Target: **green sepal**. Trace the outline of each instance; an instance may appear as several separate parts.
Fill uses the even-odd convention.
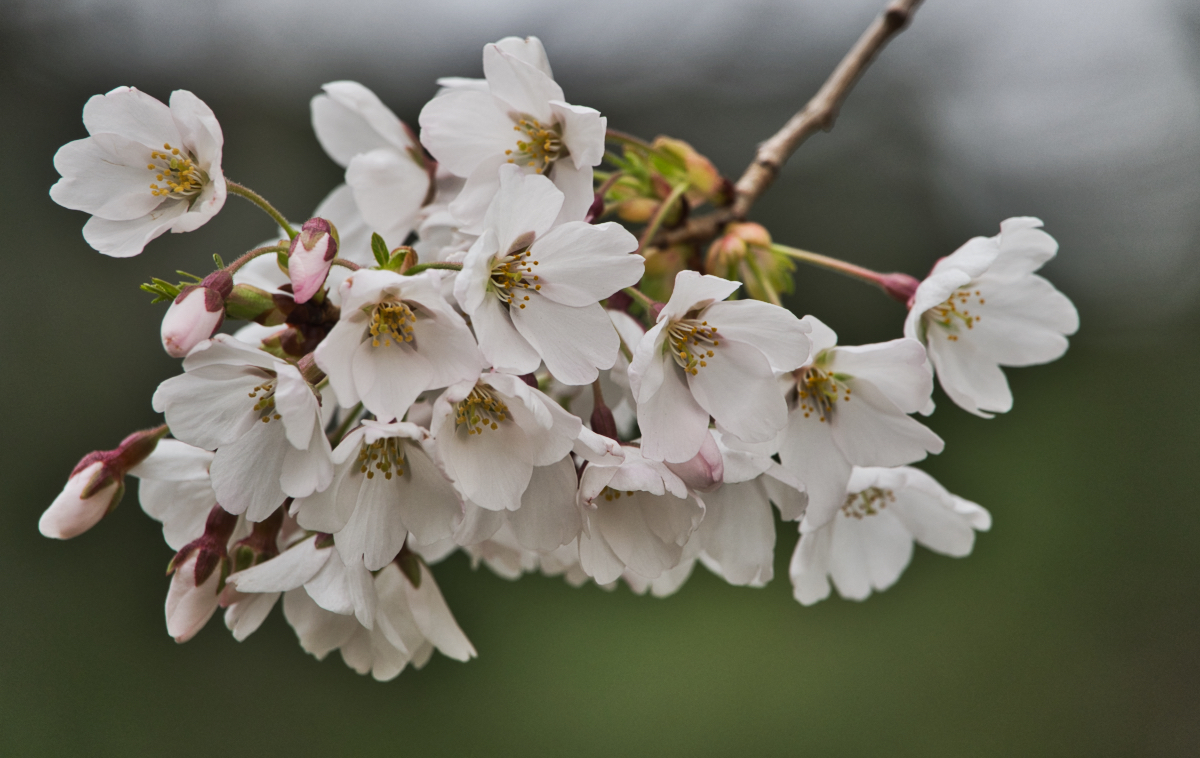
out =
[[[372,233],[371,242],[371,246],[372,252],[380,268],[388,268],[391,257],[385,241],[378,233]]]
[[[396,561],[398,566],[414,588],[419,588],[421,581],[421,560],[419,556],[404,547],[397,557]]]
[[[225,310],[226,316],[232,319],[258,322],[268,326],[278,325],[284,322],[285,316],[277,310],[275,300],[271,294],[254,286],[245,284],[237,284],[225,300]]]

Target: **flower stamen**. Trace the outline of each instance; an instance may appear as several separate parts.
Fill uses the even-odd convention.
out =
[[[490,288],[502,302],[511,307],[516,299],[518,307],[524,310],[525,304],[520,300],[529,301],[529,296],[518,291],[530,289],[537,291],[541,290],[540,277],[533,274],[533,266],[537,266],[539,262],[531,259],[532,251],[524,247],[494,260],[490,276]]]
[[[890,504],[895,502],[895,495],[893,490],[870,487],[858,493],[850,493],[841,507],[842,516],[861,520],[866,517],[876,515]]]
[[[698,374],[699,369],[707,366],[706,359],[714,356],[713,348],[719,346],[718,333],[715,327],[707,326],[709,322],[687,317],[670,322],[666,329],[668,345],[675,362],[688,373],[694,376]]]
[[[497,430],[500,423],[511,419],[511,415],[505,403],[494,397],[486,386],[477,385],[466,398],[456,405],[456,431],[467,426],[467,435],[482,434],[486,429]]]
[[[154,174],[157,181],[149,185],[153,196],[176,199],[190,199],[201,193],[209,178],[206,172],[197,165],[195,156],[190,154],[185,155],[177,148],[171,147],[169,143],[164,143],[163,151],[151,151],[151,161],[146,167]],[[157,182],[163,182],[165,186],[160,186]]]
[[[979,305],[985,305],[985,300],[978,289],[972,291],[968,288],[961,288],[950,296],[946,301],[928,311],[928,316],[932,322],[941,326],[949,332],[946,336],[949,341],[956,341],[960,338],[957,333],[960,324],[965,326],[968,330],[973,328],[975,324],[982,319],[978,314],[972,314],[966,308],[972,298],[976,298]]]
[[[396,438],[388,437],[371,443],[363,442],[357,460],[359,472],[366,475],[367,479],[373,479],[377,471],[387,480],[391,480],[394,475],[398,477],[404,476],[405,457],[401,442]]]
[[[272,378],[254,387],[248,396],[256,400],[252,410],[260,415],[260,420],[264,423],[268,423],[272,420],[278,420],[282,417],[275,410],[275,399],[276,381]]]
[[[553,163],[567,153],[561,137],[561,126],[554,124],[544,127],[537,119],[530,117],[520,117],[513,129],[523,136],[518,138],[515,149],[506,150],[507,162],[534,169],[536,173],[541,174],[548,170]]]
[[[403,302],[379,302],[372,310],[369,328],[373,347],[380,347],[382,337],[382,346],[389,346],[393,341],[397,345],[403,342],[412,342],[414,338],[413,331],[416,321],[416,316],[408,305]]]
[[[798,410],[802,411],[806,419],[814,413],[818,415],[818,420],[823,423],[829,420],[838,401],[850,402],[852,391],[842,378],[816,367],[809,367],[800,375],[797,382]]]

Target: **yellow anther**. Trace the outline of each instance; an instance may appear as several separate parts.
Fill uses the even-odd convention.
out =
[[[482,434],[486,429],[497,430],[500,423],[508,420],[508,409],[505,403],[494,396],[491,389],[484,385],[476,385],[464,400],[460,401],[456,406],[456,429],[467,428],[467,434]]]
[[[376,304],[372,309],[368,330],[372,338],[372,346],[377,347],[388,346],[394,342],[398,345],[402,342],[411,342],[413,338],[413,330],[417,319],[415,314],[408,305],[400,301],[387,301]]]
[[[891,503],[895,502],[895,493],[891,490],[872,487],[859,492],[848,495],[841,508],[843,516],[860,520],[866,517],[876,515]]]

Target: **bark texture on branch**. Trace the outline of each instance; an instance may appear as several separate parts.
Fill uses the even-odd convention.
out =
[[[692,241],[701,241],[715,237],[727,222],[746,219],[752,205],[772,183],[791,154],[810,136],[818,130],[832,129],[842,103],[864,71],[892,38],[907,26],[921,0],[893,0],[860,37],[819,90],[777,133],[759,145],[754,159],[736,183],[733,204],[708,215],[692,218],[682,227],[659,234],[656,243],[666,245]]]

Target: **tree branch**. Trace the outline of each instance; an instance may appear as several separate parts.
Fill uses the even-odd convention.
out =
[[[656,244],[665,245],[708,239],[715,237],[726,222],[745,219],[754,203],[772,183],[791,154],[810,136],[818,130],[829,131],[833,126],[841,105],[861,75],[891,39],[907,26],[921,0],[893,0],[862,35],[818,91],[779,131],[759,146],[754,159],[736,183],[734,201],[730,206],[707,215],[693,218],[680,228],[664,232],[657,237]]]

